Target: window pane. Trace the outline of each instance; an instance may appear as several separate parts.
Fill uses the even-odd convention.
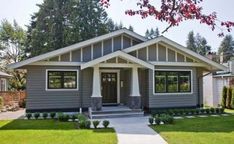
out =
[[[180,82],[179,86],[180,88],[180,92],[190,92],[191,91],[190,88],[191,87],[190,84],[190,72],[184,72],[180,73]]]
[[[64,72],[64,88],[76,88],[76,76],[77,76],[76,72]]]
[[[49,88],[55,89],[58,88],[62,88],[62,77],[59,75],[56,76],[56,75],[52,76],[49,76]]]
[[[177,72],[168,72],[167,75],[167,92],[171,93],[172,92],[178,92],[178,77]]]
[[[155,92],[166,92],[166,73],[164,72],[156,72],[155,75],[156,73],[155,80]]]

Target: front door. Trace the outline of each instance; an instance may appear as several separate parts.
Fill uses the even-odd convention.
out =
[[[101,77],[102,93],[102,100],[104,104],[116,104],[117,102],[117,73],[113,72],[103,72],[102,74],[101,72]]]

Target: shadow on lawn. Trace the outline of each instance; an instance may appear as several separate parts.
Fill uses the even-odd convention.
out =
[[[230,116],[226,117],[214,117],[202,118],[188,119],[176,120],[174,125],[167,125],[153,126],[151,127],[159,133],[162,132],[234,132],[234,127],[233,123],[234,119],[234,116]]]

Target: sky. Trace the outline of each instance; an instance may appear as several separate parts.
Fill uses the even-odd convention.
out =
[[[146,34],[145,33],[146,29],[154,28],[158,27],[160,31],[163,31],[168,25],[164,23],[157,21],[153,18],[142,19],[140,16],[131,16],[125,15],[125,10],[130,9],[137,9],[136,0],[111,0],[111,5],[107,10],[108,16],[118,23],[122,22],[124,27],[129,27],[130,24],[134,27],[134,31],[142,35]],[[12,22],[14,18],[18,23],[20,25],[26,29],[26,25],[30,24],[30,15],[38,11],[39,8],[35,5],[42,3],[44,0],[0,0],[0,20],[6,19]],[[217,51],[222,39],[216,35],[221,31],[212,31],[208,26],[200,24],[198,21],[193,20],[191,21],[182,22],[178,27],[174,27],[170,28],[168,32],[164,33],[163,35],[185,46],[187,38],[188,33],[192,30],[196,33],[200,33],[200,35],[206,38],[208,42],[208,44],[212,47],[212,51]],[[227,20],[234,21],[234,14],[233,10],[234,0],[202,0],[204,1],[201,5],[203,8],[204,13],[210,13],[214,11],[217,12],[218,18],[221,20]],[[230,34],[234,37],[234,29]],[[151,1],[157,1],[153,0]]]

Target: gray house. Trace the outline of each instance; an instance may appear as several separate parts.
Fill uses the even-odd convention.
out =
[[[132,109],[140,109],[145,108],[147,109],[177,107],[195,107],[203,105],[203,95],[202,82],[203,72],[212,72],[226,69],[226,67],[210,60],[184,47],[165,37],[161,36],[152,40],[148,40],[134,32],[124,29],[116,31],[50,52],[10,65],[11,68],[18,69],[27,69],[27,102],[26,107],[27,111],[76,111],[80,108],[86,109],[90,107],[94,110],[101,110],[104,105],[124,105]]]

